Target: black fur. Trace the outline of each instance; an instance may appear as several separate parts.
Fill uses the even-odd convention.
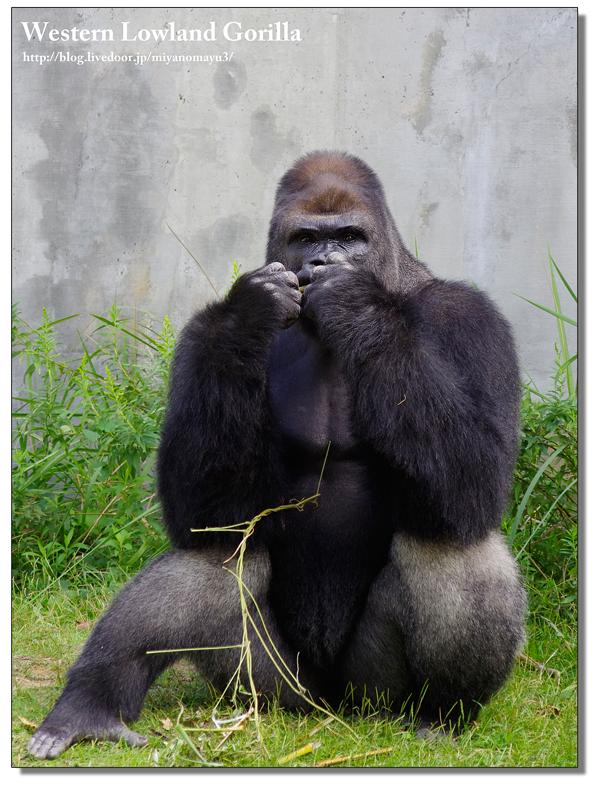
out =
[[[221,527],[248,520],[265,509],[315,495],[329,444],[318,506],[272,514],[258,524],[248,546],[248,583],[284,656],[314,697],[339,703],[350,683],[370,696],[386,691],[397,709],[424,693],[420,714],[426,721],[457,720],[461,707],[471,718],[508,677],[522,637],[524,597],[515,566],[496,532],[511,481],[519,428],[519,377],[510,327],[486,295],[465,284],[440,281],[407,251],[395,227],[377,176],[357,158],[326,152],[303,157],[281,180],[270,230],[266,266],[237,280],[227,297],[195,315],[181,334],[172,373],[170,401],[159,454],[158,485],[173,551],[153,563],[126,587],[99,623],[70,675],[66,690],[29,745],[37,757],[54,757],[79,736],[119,737],[125,730],[118,719],[136,719],[151,681],[176,655],[145,656],[146,649],[200,647],[238,643],[241,629],[237,586],[220,565],[240,540],[229,532],[191,532],[190,528]],[[222,687],[236,666],[231,652],[192,653],[201,674]],[[276,692],[279,685],[268,658],[258,649],[252,665],[262,693]],[[284,686],[279,697],[283,705],[301,705],[297,696]],[[123,737],[135,745],[143,738],[129,731]]]

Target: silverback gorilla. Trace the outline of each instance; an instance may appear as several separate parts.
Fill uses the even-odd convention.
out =
[[[489,299],[470,285],[439,280],[403,246],[376,175],[359,158],[319,151],[300,159],[281,181],[276,197],[264,267],[239,277],[226,297],[196,314],[181,334],[171,375],[170,400],[158,458],[158,486],[172,548],[127,584],[95,627],[54,708],[29,743],[30,754],[53,759],[78,738],[92,737],[143,745],[146,739],[125,726],[139,716],[148,687],[179,656],[191,657],[202,677],[223,690],[239,663],[239,650],[221,648],[241,643],[241,613],[238,583],[223,565],[241,539],[233,532],[190,532],[191,528],[222,527],[249,520],[265,509],[315,495],[322,471],[319,505],[273,513],[260,521],[246,548],[244,577],[279,651],[314,699],[339,705],[351,685],[359,697],[386,694],[397,713],[412,708],[426,726],[471,719],[508,678],[523,637],[524,593],[513,561],[497,531],[512,476],[519,431],[519,375],[510,328]],[[252,647],[255,688],[267,697],[276,693],[283,707],[301,707],[304,700],[281,681],[258,640]],[[147,655],[149,649],[222,649]]]

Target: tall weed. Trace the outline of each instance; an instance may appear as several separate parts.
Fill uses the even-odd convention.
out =
[[[576,326],[576,321],[563,314],[555,271],[572,298],[577,303],[576,296],[548,251],[553,309],[525,299],[531,304],[557,318],[559,345],[555,345],[556,363],[553,388],[545,395],[539,392],[531,382],[525,384],[521,409],[522,423],[520,452],[515,474],[514,486],[505,524],[512,545],[524,568],[535,576],[550,579],[558,586],[562,604],[575,606],[577,587],[577,388],[574,370],[577,355],[570,356],[566,340],[565,322]]]
[[[100,570],[112,570],[117,579],[133,572],[149,557],[166,547],[154,490],[152,466],[165,407],[168,373],[176,337],[167,317],[158,331],[125,317],[122,309],[113,306],[107,318],[93,315],[96,326],[89,336],[80,335],[81,354],[67,361],[61,353],[55,327],[64,320],[51,321],[44,309],[42,323],[35,328],[22,321],[17,306],[13,308],[12,336],[13,356],[26,363],[23,392],[15,397],[12,486],[13,510],[13,575],[17,583],[24,575],[41,583],[62,577],[89,576]]]

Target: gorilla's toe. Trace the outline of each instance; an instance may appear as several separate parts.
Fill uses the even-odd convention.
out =
[[[71,743],[69,739],[46,730],[41,729],[37,731],[27,744],[27,751],[33,756],[42,760],[57,758]]]
[[[132,731],[122,724],[118,724],[111,732],[107,732],[101,736],[95,737],[98,738],[105,739],[110,741],[117,742],[122,739],[124,741],[129,745],[133,747],[141,747],[147,744],[148,742],[147,738],[136,732]]]

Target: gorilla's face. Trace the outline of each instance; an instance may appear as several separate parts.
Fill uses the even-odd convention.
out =
[[[340,215],[329,216],[308,214],[296,217],[295,222],[286,229],[285,240],[285,266],[297,275],[300,287],[310,283],[314,267],[345,261],[359,266],[367,264],[372,253],[372,246],[366,226],[358,213],[347,213]]]

